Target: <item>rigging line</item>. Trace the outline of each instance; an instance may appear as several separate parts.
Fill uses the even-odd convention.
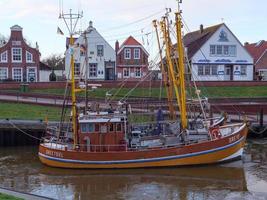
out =
[[[26,135],[34,139],[41,141],[41,139],[31,135],[32,134],[27,133],[18,127],[13,123],[9,120],[8,119],[8,123],[13,126],[13,127],[21,132]]]
[[[188,32],[191,32],[187,24],[186,23],[184,18],[182,16],[182,20],[184,25]],[[236,112],[240,114],[241,112],[241,110],[232,105],[231,106]],[[201,53],[204,58],[204,59],[208,59],[207,58],[202,50],[202,48],[199,48],[199,49]],[[206,91],[205,86],[204,89],[208,95],[207,89]],[[203,84],[205,83],[199,83],[203,86],[205,85]],[[228,102],[231,102],[229,101],[231,100],[227,99]],[[196,43],[196,41],[193,42]]]
[[[161,10],[150,15],[139,19],[130,23],[118,26],[112,27],[108,29],[104,30],[101,30],[101,32],[106,32],[112,30],[124,28],[131,25],[135,24],[148,19],[157,15],[163,12],[164,10],[165,12],[165,9],[161,9]]]

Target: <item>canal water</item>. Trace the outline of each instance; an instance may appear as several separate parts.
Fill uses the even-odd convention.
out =
[[[192,200],[221,200],[219,199],[234,200],[243,199],[248,200],[252,199],[267,200],[267,140],[252,140],[247,143],[243,160],[221,165],[214,165],[195,167],[148,169],[116,170],[75,170],[51,168],[43,165],[39,162],[37,155],[38,147],[34,146],[30,147],[10,147],[0,148],[0,187],[10,188],[16,190],[50,197],[55,199],[96,200],[106,199],[149,200],[167,200],[171,199]]]

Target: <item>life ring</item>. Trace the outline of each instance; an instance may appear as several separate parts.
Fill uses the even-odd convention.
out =
[[[213,130],[212,128],[211,135],[212,139],[217,139],[221,138],[221,133],[220,133],[218,128],[214,128]]]

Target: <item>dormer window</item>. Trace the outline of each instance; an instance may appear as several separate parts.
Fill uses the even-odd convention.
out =
[[[127,48],[125,48],[124,53],[124,58],[127,59],[131,59],[131,49]]]
[[[134,49],[134,59],[140,59],[140,49]]]
[[[6,51],[2,53],[1,54],[1,60],[0,58],[1,62],[7,62],[8,58],[7,55],[7,51]]]
[[[33,57],[31,53],[26,51],[26,62],[33,62]]]
[[[12,48],[12,62],[22,62],[22,49],[20,48]]]

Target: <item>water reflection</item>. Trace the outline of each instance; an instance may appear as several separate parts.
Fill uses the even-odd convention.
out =
[[[179,199],[183,200],[196,199],[200,200],[209,199],[267,199],[266,192],[267,184],[266,169],[267,164],[266,151],[267,143],[260,143],[250,142],[247,146],[244,162],[241,161],[228,164],[196,167],[175,168],[120,170],[66,170],[47,167],[41,164],[38,160],[36,147],[10,148],[0,149],[0,186],[11,188],[36,194],[43,195],[58,199],[137,199]]]

